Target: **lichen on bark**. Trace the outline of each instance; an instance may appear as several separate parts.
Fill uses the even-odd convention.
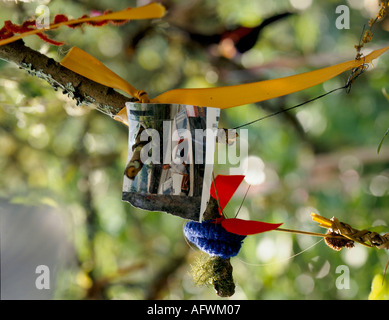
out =
[[[116,115],[125,105],[125,103],[134,99],[121,94],[113,89],[97,83],[78,74],[64,67],[54,60],[39,52],[25,46],[23,40],[20,40],[6,45],[0,46],[0,59],[14,63],[21,69],[26,71],[30,75],[35,76],[47,82],[55,90],[59,89],[70,98],[74,100],[77,106],[88,105],[94,105],[97,110],[112,117]]]

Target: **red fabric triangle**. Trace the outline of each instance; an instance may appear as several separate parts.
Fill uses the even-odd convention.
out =
[[[245,176],[243,175],[219,175],[215,178],[215,182],[217,190],[217,196],[215,190],[214,182],[212,182],[210,193],[213,198],[217,200],[219,197],[220,206],[223,210],[243,180]]]
[[[249,220],[244,220],[236,218],[231,218],[229,219],[225,219],[221,221],[222,227],[228,232],[240,235],[251,235],[260,233],[273,230],[278,228],[283,223],[277,224],[269,223],[257,221]]]

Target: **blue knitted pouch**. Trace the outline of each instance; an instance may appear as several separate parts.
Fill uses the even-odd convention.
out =
[[[213,223],[209,220],[201,223],[193,221],[187,222],[184,228],[184,233],[187,239],[198,247],[198,248],[212,256],[218,256],[224,259],[226,259],[237,255],[241,247],[243,241],[246,236],[239,235],[231,233],[225,230],[220,224]]]

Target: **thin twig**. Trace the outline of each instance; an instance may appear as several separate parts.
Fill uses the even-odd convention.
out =
[[[212,172],[212,176],[214,188],[216,195],[217,199],[218,207],[220,210],[223,216],[226,218],[225,213],[224,215],[223,209],[220,204],[220,202],[217,190],[216,185],[215,179],[214,172]]]
[[[250,183],[249,185],[244,196],[239,208],[238,209],[234,217],[235,218],[236,218],[240,211],[243,204],[245,200],[249,190],[251,186]]]
[[[274,230],[284,232],[296,234],[308,235],[322,237],[336,238],[340,239],[344,239],[344,237],[340,235],[330,235],[318,233],[311,232],[298,230],[288,229],[282,228],[278,228]]]

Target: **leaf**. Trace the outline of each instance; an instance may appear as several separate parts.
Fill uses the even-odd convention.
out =
[[[389,298],[389,286],[387,282],[384,282],[383,276],[379,274],[377,274],[373,279],[371,287],[371,291],[368,298],[370,300],[388,300]]]
[[[377,149],[377,154],[379,154],[381,148],[384,140],[388,134],[389,132],[389,128],[388,128],[381,140]]]
[[[222,220],[221,224],[226,231],[236,234],[241,235],[251,235],[265,232],[277,229],[283,223],[276,224],[250,220],[244,220],[236,218],[226,219]]]
[[[389,132],[389,128],[388,128],[381,140],[377,149],[377,154],[379,154],[381,148],[384,140],[388,134]],[[382,90],[382,92],[385,98],[389,101],[389,95],[386,91],[384,87]]]
[[[223,210],[243,180],[245,176],[243,175],[218,175],[215,179],[215,185],[213,181],[209,192],[214,199],[219,200],[219,204],[222,210]],[[215,186],[216,185],[217,194],[216,196]]]

